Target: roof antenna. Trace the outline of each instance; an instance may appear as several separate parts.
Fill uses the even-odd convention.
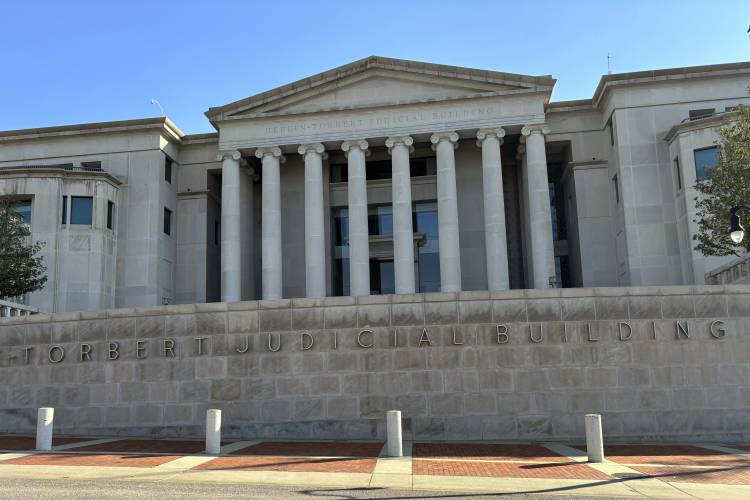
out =
[[[159,101],[153,98],[151,98],[149,102],[153,105],[157,105],[159,108],[161,113],[161,117],[163,117],[165,116],[163,108],[159,102]]]
[[[612,74],[611,67],[611,56],[609,52],[608,51],[607,58],[607,74]]]

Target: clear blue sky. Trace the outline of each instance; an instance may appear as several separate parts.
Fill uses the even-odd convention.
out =
[[[152,96],[161,102],[167,115],[187,134],[214,130],[202,114],[205,110],[371,55],[377,55],[533,75],[550,74],[558,79],[553,100],[590,98],[602,74],[607,72],[607,52],[612,53],[612,71],[617,72],[750,60],[750,2],[743,0],[524,1],[342,1],[338,2],[281,0],[264,2],[209,0],[200,1],[62,1],[4,0],[0,12],[0,130],[159,116],[158,108],[148,103]]]

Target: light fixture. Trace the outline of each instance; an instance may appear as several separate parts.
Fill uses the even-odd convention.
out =
[[[730,237],[733,243],[738,245],[743,241],[744,237],[744,227],[741,225],[740,220],[738,213],[741,210],[750,211],[750,207],[743,205],[738,206],[733,206],[730,210]]]

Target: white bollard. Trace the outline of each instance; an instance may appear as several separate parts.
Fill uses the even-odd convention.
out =
[[[206,415],[206,454],[217,455],[220,453],[221,441],[221,410],[215,409],[208,409]]]
[[[403,457],[402,431],[401,411],[396,410],[392,410],[386,412],[387,442],[387,455],[390,457]]]
[[[52,448],[53,426],[54,414],[54,408],[44,407],[38,409],[36,443],[36,449],[42,451],[50,451]]]
[[[601,415],[595,414],[586,414],[585,419],[586,447],[589,462],[600,463],[604,461],[604,453],[602,429],[601,419]]]

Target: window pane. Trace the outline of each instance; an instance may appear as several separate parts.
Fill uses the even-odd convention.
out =
[[[31,225],[32,208],[31,201],[20,201],[12,204],[11,209],[16,213],[23,218],[23,220],[27,225]]]
[[[62,200],[62,219],[61,223],[64,225],[67,224],[67,197],[63,195]]]
[[[438,234],[437,202],[422,202],[415,204],[414,221],[414,232],[425,234],[426,240],[418,247],[418,269],[419,291],[424,292],[440,291],[440,285],[439,249]]]
[[[169,157],[165,158],[165,180],[169,183],[173,182],[172,181],[172,161]]]
[[[168,235],[171,235],[171,218],[172,212],[168,209],[165,206],[164,211],[164,233]]]
[[[92,219],[93,197],[87,197],[73,196],[71,199],[71,224],[88,225],[92,225]]]
[[[696,178],[699,180],[703,180],[707,178],[710,171],[715,167],[718,162],[718,147],[712,147],[710,148],[700,149],[694,151],[695,164],[696,168]]]
[[[114,208],[114,203],[110,201],[108,201],[107,220],[107,228],[112,230],[113,226]]]

